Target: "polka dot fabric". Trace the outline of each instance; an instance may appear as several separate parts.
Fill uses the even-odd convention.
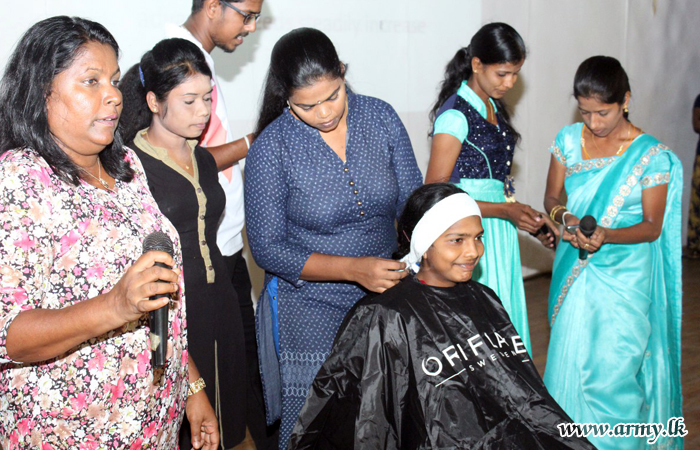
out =
[[[410,193],[421,184],[422,176],[417,166],[408,135],[397,114],[389,104],[375,98],[349,94],[347,149],[344,163],[323,140],[319,131],[294,118],[288,110],[265,129],[251,147],[246,163],[245,186],[245,202],[248,237],[252,253],[258,265],[267,271],[266,277],[279,276],[278,292],[280,357],[282,384],[282,423],[280,431],[280,447],[284,449],[313,379],[329,352],[338,327],[347,312],[366,292],[357,285],[338,282],[305,282],[299,278],[308,257],[315,252],[334,255],[390,257],[396,247],[395,221]]]
[[[457,181],[462,178],[477,179],[493,178],[503,182],[510,175],[515,146],[515,138],[509,128],[503,125],[494,125],[485,120],[474,107],[464,98],[456,96],[454,109],[464,114],[469,125],[469,132],[466,140],[464,141],[456,163],[455,171],[459,175],[451,177]],[[499,124],[506,123],[500,112],[496,112]]]

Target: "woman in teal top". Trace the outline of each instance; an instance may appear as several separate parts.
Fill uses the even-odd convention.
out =
[[[560,222],[569,227],[577,224],[583,215],[592,215],[599,225],[589,239],[578,230],[564,233],[564,240],[557,250],[549,299],[549,319],[552,327],[544,381],[553,397],[577,423],[607,423],[614,429],[615,425],[629,423],[668,423],[669,418],[682,416],[680,372],[681,276],[681,213],[682,167],[677,157],[656,139],[644,133],[626,119],[630,90],[627,75],[618,60],[597,55],[583,62],[575,75],[574,92],[584,122],[564,127],[557,136],[553,147],[544,206]],[[589,440],[600,449],[683,448],[682,437],[664,436],[650,444],[645,437],[589,436]],[[588,259],[579,259],[579,248],[589,252]],[[560,201],[565,192],[565,205]]]
[[[502,23],[492,23],[484,26],[475,34],[468,47],[459,50],[447,66],[439,97],[431,113],[431,119],[435,119],[431,155],[425,182],[430,183],[451,181],[470,194],[478,203],[483,215],[484,238],[487,251],[480,261],[473,278],[494,290],[500,298],[516,329],[530,351],[529,331],[516,227],[538,236],[545,245],[553,248],[556,230],[550,219],[528,206],[514,200],[512,179],[510,174],[515,146],[520,136],[510,124],[509,116],[501,100],[505,93],[513,87],[526,56],[525,44],[519,34],[509,25]]]

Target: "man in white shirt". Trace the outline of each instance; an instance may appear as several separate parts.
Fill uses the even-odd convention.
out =
[[[212,110],[210,123],[200,138],[200,144],[211,152],[219,167],[219,181],[226,193],[226,207],[217,232],[217,244],[227,263],[229,274],[237,294],[244,328],[249,381],[247,415],[247,425],[258,449],[277,449],[277,433],[266,427],[258,362],[250,278],[246,263],[242,256],[243,241],[242,234],[244,223],[243,192],[242,176],[238,161],[246,157],[253,134],[234,141],[230,128],[225,102],[215,72],[214,62],[210,54],[217,47],[228,53],[232,52],[243,43],[245,37],[256,30],[256,23],[261,11],[263,0],[193,0],[192,12],[182,26],[166,25],[167,38],[177,37],[189,40],[201,48],[212,72]],[[233,166],[225,166],[235,160]]]

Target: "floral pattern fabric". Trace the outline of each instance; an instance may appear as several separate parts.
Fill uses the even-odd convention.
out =
[[[0,344],[0,443],[4,449],[33,448],[44,450],[68,448],[83,449],[172,449],[177,447],[177,435],[184,412],[188,383],[187,368],[187,343],[184,295],[170,306],[168,357],[163,375],[155,382],[152,368],[147,316],[85,342],[51,360],[31,364],[12,361],[7,354],[6,344],[7,330],[20,312],[36,308],[60,309],[108,292],[142,253],[142,241],[149,233],[159,230],[169,234],[174,244],[176,264],[181,268],[182,262],[178,235],[171,223],[162,215],[149,191],[141,164],[132,151],[127,149],[126,157],[136,174],[130,183],[117,181],[113,192],[103,191],[83,182],[78,186],[69,185],[58,178],[43,158],[29,148],[5,152],[0,159]]]

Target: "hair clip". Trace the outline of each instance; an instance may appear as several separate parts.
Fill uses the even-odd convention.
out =
[[[145,88],[145,81],[143,72],[141,67],[139,64],[138,68],[139,72],[140,81],[143,87]]]

